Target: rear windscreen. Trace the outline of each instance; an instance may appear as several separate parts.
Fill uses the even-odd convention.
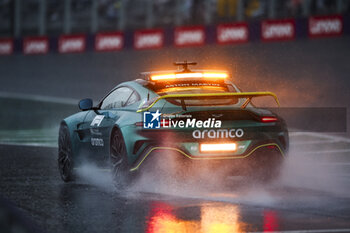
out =
[[[160,95],[177,94],[196,94],[215,93],[219,93],[236,92],[232,85],[221,83],[195,82],[197,83],[189,82],[183,82],[181,83],[174,83],[164,84],[159,86],[155,88],[155,92]],[[177,98],[166,99],[170,102],[177,105],[182,105],[181,101],[185,101],[185,106],[199,106],[222,105],[233,105],[238,102],[238,98],[234,98],[225,96],[227,97],[211,97],[183,98],[175,99]]]

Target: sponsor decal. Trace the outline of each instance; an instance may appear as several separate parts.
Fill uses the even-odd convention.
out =
[[[243,137],[244,133],[243,129],[240,128],[236,129],[221,129],[222,121],[214,118],[209,118],[206,120],[198,120],[194,118],[190,115],[169,115],[161,114],[158,109],[156,112],[143,112],[143,128],[146,129],[174,128],[196,128],[192,133],[192,137],[196,139],[204,139],[209,138],[213,139],[222,138],[239,138]]]
[[[291,40],[295,39],[295,20],[293,19],[289,19],[285,20],[268,20],[262,21],[261,28],[261,37],[263,41],[267,41],[286,40]]]
[[[246,23],[238,23],[236,24],[233,23],[229,24],[222,24],[218,25],[216,30],[217,32],[217,43],[220,44],[228,44],[241,43],[248,42],[249,37],[249,33],[248,26]]]
[[[243,129],[239,129],[222,129],[198,130],[194,130],[192,134],[193,138],[199,139],[210,138],[239,138],[243,136],[244,134],[244,133]]]
[[[159,30],[155,29],[156,30],[143,30],[135,31],[134,36],[134,48],[137,49],[152,49],[159,48],[163,47],[164,43],[164,31],[160,29]]]
[[[102,138],[91,138],[91,145],[94,146],[98,146],[103,147],[104,146],[104,142]]]
[[[58,45],[58,49],[59,53],[76,53],[85,51],[86,47],[86,39],[84,35],[64,35],[59,37]]]
[[[316,37],[333,36],[337,36],[342,35],[343,31],[343,17],[339,15],[334,15],[336,16],[322,16],[310,17],[308,23],[308,27],[309,37]]]
[[[28,37],[23,39],[23,53],[26,54],[44,54],[48,53],[49,49],[49,41],[47,37]]]
[[[0,55],[9,55],[13,53],[14,46],[13,44],[13,40],[11,39],[0,39]]]
[[[220,128],[222,123],[220,120],[216,120],[215,118],[209,118],[206,120],[198,120],[194,118],[191,118],[191,115],[162,115],[158,110],[155,112],[144,112],[143,117],[143,128],[148,129],[171,128]],[[182,118],[187,118],[185,119],[180,119]]]
[[[94,119],[92,121],[90,125],[91,126],[96,127],[100,126],[100,125],[102,122],[104,118],[104,115],[96,115]]]
[[[160,118],[161,114],[158,109],[156,112],[144,112],[143,117],[143,127],[147,129],[157,129],[161,127]]]
[[[192,46],[200,46],[205,44],[205,28],[202,26],[197,26],[193,27],[179,27],[175,29],[174,38],[174,42],[175,46],[181,47]]]
[[[167,119],[162,118],[161,125],[165,128],[179,127],[180,128],[220,128],[222,122],[219,120],[214,119],[216,118],[210,118],[204,121],[202,120],[198,120],[194,118],[183,120],[171,120],[171,118]]]
[[[117,51],[122,49],[124,44],[124,40],[123,35],[121,32],[115,32],[113,33],[98,33],[95,37],[95,50],[98,51]]]

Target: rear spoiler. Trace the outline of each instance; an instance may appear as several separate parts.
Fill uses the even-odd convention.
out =
[[[212,93],[190,94],[170,94],[157,97],[143,104],[137,112],[141,112],[146,111],[153,107],[159,100],[170,98],[181,99],[200,97],[231,97],[244,98],[248,99],[241,105],[241,108],[245,108],[249,103],[253,97],[273,96],[271,97],[273,97],[278,106],[280,106],[277,96],[274,93],[270,92],[240,92],[236,93]]]

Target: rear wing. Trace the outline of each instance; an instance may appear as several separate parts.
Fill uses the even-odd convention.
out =
[[[194,98],[209,97],[215,98],[222,97],[229,97],[246,98],[246,100],[241,106],[241,108],[245,108],[250,102],[252,98],[256,97],[271,96],[273,97],[278,106],[280,106],[277,96],[274,93],[270,92],[240,92],[238,93],[212,93],[190,94],[170,94],[157,97],[141,105],[137,112],[141,112],[146,111],[153,107],[157,102],[163,99],[167,99],[171,98],[176,99],[182,99],[182,100]]]

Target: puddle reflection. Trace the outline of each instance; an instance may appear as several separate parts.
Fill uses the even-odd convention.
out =
[[[59,227],[62,232],[98,232],[102,229],[109,231],[126,232],[124,233],[136,232],[159,233],[180,233],[184,232],[195,233],[207,233],[266,232],[276,231],[280,230],[280,217],[278,212],[264,208],[256,207],[247,208],[243,205],[235,204],[224,202],[202,202],[182,200],[173,201],[165,200],[155,200],[125,199],[117,196],[109,195],[89,186],[77,184],[73,186],[64,185],[61,190],[59,198],[61,208],[58,208],[58,213],[60,223]]]
[[[212,205],[194,206],[189,207],[184,210],[178,209],[168,204],[158,202],[153,204],[148,221],[146,233],[180,232],[191,232],[198,233],[196,232],[209,233],[220,232],[224,233],[229,232],[243,232],[248,230],[249,225],[241,221],[240,216],[239,208],[234,205],[216,203]]]

